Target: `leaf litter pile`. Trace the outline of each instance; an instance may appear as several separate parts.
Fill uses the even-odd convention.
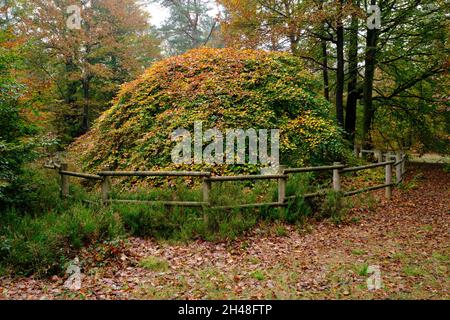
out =
[[[337,225],[327,221],[306,223],[303,227],[278,224],[263,224],[238,240],[230,242],[216,243],[200,241],[183,244],[159,243],[150,239],[131,238],[124,242],[108,243],[85,249],[80,255],[81,271],[81,289],[72,291],[64,285],[68,277],[54,277],[50,279],[20,278],[0,278],[0,299],[450,299],[449,267],[450,243],[450,173],[442,171],[442,167],[431,165],[410,167],[406,181],[401,188],[394,189],[392,201],[385,201],[382,190],[371,193],[378,201],[360,201],[349,213],[344,223]],[[373,276],[369,271],[372,266],[380,268],[381,288],[368,291],[367,280]],[[366,200],[372,197],[365,195]]]

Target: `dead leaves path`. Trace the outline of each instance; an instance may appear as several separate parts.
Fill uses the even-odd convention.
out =
[[[267,298],[280,299],[450,299],[449,270],[449,246],[450,174],[443,171],[441,167],[431,165],[410,167],[407,180],[402,189],[395,189],[393,201],[385,201],[382,197],[382,191],[373,194],[380,199],[374,207],[368,202],[352,210],[346,223],[337,226],[329,222],[316,222],[303,228],[278,225],[262,225],[240,240],[229,243],[196,242],[185,245],[162,244],[151,240],[133,238],[127,243],[125,251],[114,262],[105,265],[90,263],[83,268],[82,290],[75,292],[68,291],[62,287],[65,279],[57,277],[42,280],[31,278],[0,278],[0,299],[263,299]],[[382,288],[374,291],[367,290],[367,268],[372,265],[379,266],[381,271]],[[154,257],[161,265],[145,267],[138,262],[147,257]]]

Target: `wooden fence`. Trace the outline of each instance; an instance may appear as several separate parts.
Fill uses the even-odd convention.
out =
[[[164,171],[111,171],[107,169],[96,174],[89,174],[69,171],[66,163],[59,164],[52,161],[44,166],[45,168],[57,170],[60,176],[60,184],[61,196],[65,198],[69,196],[69,177],[73,177],[92,180],[97,180],[101,182],[101,202],[105,205],[112,203],[126,203],[173,206],[188,207],[208,207],[214,209],[246,208],[270,206],[273,207],[283,207],[288,205],[289,201],[293,200],[298,196],[286,196],[286,186],[290,175],[308,172],[333,172],[332,187],[334,191],[341,192],[346,196],[350,196],[374,190],[385,189],[385,198],[390,199],[392,195],[392,188],[396,185],[402,182],[405,171],[406,156],[402,153],[395,153],[395,160],[389,160],[392,156],[388,154],[384,155],[382,153],[381,160],[384,156],[388,161],[380,161],[377,163],[355,167],[351,167],[338,163],[332,165],[326,166],[295,168],[288,168],[280,169],[280,174],[266,175],[217,176],[212,176],[210,172]],[[197,178],[202,180],[202,201],[195,202],[177,201],[157,201],[123,200],[111,199],[110,195],[111,191],[111,177],[190,177]],[[217,206],[213,207],[211,204],[210,194],[213,183],[232,181],[254,181],[257,180],[278,180],[278,197],[277,202],[244,204],[229,206]],[[352,191],[343,192],[341,187],[341,178],[342,174],[375,168],[385,167],[385,183],[380,185],[374,186]],[[318,192],[302,195],[303,198],[316,197],[326,194],[329,190],[319,190]],[[393,183],[393,168],[395,168],[395,175],[396,181]]]

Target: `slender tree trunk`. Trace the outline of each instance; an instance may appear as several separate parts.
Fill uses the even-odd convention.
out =
[[[343,102],[344,82],[345,82],[344,75],[344,28],[342,18],[342,10],[343,0],[339,0],[340,9],[337,26],[337,69],[336,92],[336,115],[338,123],[343,128],[344,120]]]
[[[329,84],[328,65],[328,59],[327,44],[326,40],[321,40],[322,52],[322,70],[324,86],[324,97],[329,101],[330,101],[329,90]]]
[[[327,41],[323,38],[322,40],[321,38],[322,59],[322,72],[324,87],[324,96],[329,102],[330,100],[329,85],[329,77],[328,60]],[[326,26],[324,22],[322,25],[322,30],[321,30],[324,37],[326,32]],[[323,4],[323,0],[320,6],[320,9],[323,10]]]
[[[298,53],[298,44],[299,40],[296,36],[295,34],[291,34],[287,37],[289,37],[289,41],[291,53],[294,55],[297,55]]]
[[[346,109],[345,126],[345,130],[347,134],[348,140],[353,143],[354,142],[356,125],[356,111],[358,98],[359,94],[357,88],[358,66],[358,18],[354,13],[352,17],[350,29],[350,39],[348,55],[349,65],[349,73],[348,92]],[[357,1],[355,5],[359,6],[359,1]]]
[[[85,134],[90,129],[89,120],[89,108],[90,88],[90,81],[89,76],[85,75],[82,82],[83,88],[83,97],[84,99],[83,112],[82,129]]]
[[[67,104],[72,105],[74,104],[76,100],[75,96],[77,92],[77,88],[79,88],[79,82],[77,81],[69,81],[68,79],[64,95],[64,99]],[[66,74],[70,74],[76,70],[76,66],[73,63],[71,59],[67,59],[65,65],[65,70]]]
[[[89,115],[89,110],[90,88],[90,79],[91,81],[90,72],[88,66],[88,61],[91,48],[87,40],[85,44],[84,42],[85,51],[83,59],[82,70],[82,80],[83,102],[83,111],[82,128],[83,134],[90,130]],[[86,34],[89,34],[91,29],[89,23],[85,23],[84,26]]]
[[[373,86],[374,76],[376,61],[376,49],[378,37],[378,29],[367,29],[366,49],[365,60],[365,72],[363,88],[364,110],[363,133],[362,137],[363,141],[362,141],[365,148],[371,148],[371,141],[370,132],[373,120],[374,113],[373,100]],[[371,0],[371,4],[374,5],[376,4],[376,0]]]

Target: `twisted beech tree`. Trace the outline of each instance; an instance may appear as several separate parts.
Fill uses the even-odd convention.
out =
[[[307,164],[319,164],[345,158],[346,154],[340,129],[334,124],[330,114],[330,104],[320,95],[316,80],[304,67],[299,59],[288,54],[251,50],[219,49],[204,48],[192,50],[183,55],[166,59],[157,63],[147,70],[143,76],[123,86],[113,106],[101,116],[90,133],[78,139],[72,147],[73,156],[82,160],[87,170],[97,170],[105,165],[115,168],[180,169],[198,169],[206,164],[196,164],[177,166],[172,162],[171,153],[177,143],[171,141],[172,133],[181,128],[193,133],[195,122],[201,121],[205,130],[216,128],[224,133],[229,129],[280,129],[280,160],[282,164],[296,166]],[[260,167],[255,165],[230,165],[224,164],[211,167],[215,173],[257,173]]]

